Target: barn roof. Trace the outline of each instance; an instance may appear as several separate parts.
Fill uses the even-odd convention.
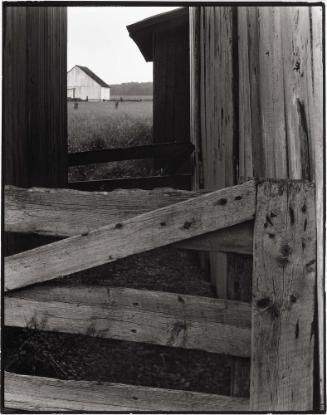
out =
[[[100,78],[92,71],[87,67],[78,65],[74,65],[84,71],[85,73],[102,87],[110,88],[111,87]]]
[[[188,7],[178,8],[178,9],[156,15],[133,24],[127,26],[130,37],[134,40],[144,57],[146,61],[153,61],[153,49],[152,45],[153,39],[153,33],[161,31],[162,32],[176,28],[188,23]]]

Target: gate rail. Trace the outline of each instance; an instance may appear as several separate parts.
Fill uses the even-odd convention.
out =
[[[90,193],[71,190],[5,188],[5,211],[6,231],[43,234],[61,237],[65,239],[8,257],[5,261],[5,325],[71,333],[203,350],[251,358],[251,376],[250,399],[227,396],[117,384],[70,381],[5,373],[5,407],[35,410],[141,411],[247,411],[305,411],[313,409],[314,345],[316,338],[314,315],[316,292],[316,225],[314,184],[308,182],[289,180],[252,181],[213,192],[160,191],[128,190],[106,193]],[[47,281],[148,250],[171,244],[177,247],[247,253],[253,253],[253,282],[252,303],[125,288],[85,287],[51,287],[44,285],[16,290],[33,284]]]

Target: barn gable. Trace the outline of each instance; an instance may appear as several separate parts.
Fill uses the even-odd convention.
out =
[[[92,71],[87,67],[78,65],[75,66],[83,71],[92,79],[98,84],[102,87],[109,88],[111,87],[100,78]]]
[[[110,86],[101,79],[95,73],[85,66],[76,65],[68,71],[67,76],[67,96],[71,98],[76,98],[86,100],[110,100]]]

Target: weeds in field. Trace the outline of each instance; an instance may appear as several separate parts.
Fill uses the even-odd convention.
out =
[[[114,102],[78,102],[78,109],[74,109],[74,104],[68,101],[68,148],[69,152],[77,152],[91,150],[99,150],[113,148],[121,148],[152,143],[152,101],[143,101],[139,102],[120,102],[116,109]],[[153,164],[151,160],[136,160],[134,161],[124,161],[93,165],[81,166],[70,168],[69,175],[69,180],[85,180],[109,178],[144,176],[153,174]]]

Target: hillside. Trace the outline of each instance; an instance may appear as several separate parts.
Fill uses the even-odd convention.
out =
[[[143,83],[135,82],[128,82],[130,83],[114,84],[110,84],[111,90],[111,96],[152,96],[153,94],[153,83],[151,82],[141,82]]]

